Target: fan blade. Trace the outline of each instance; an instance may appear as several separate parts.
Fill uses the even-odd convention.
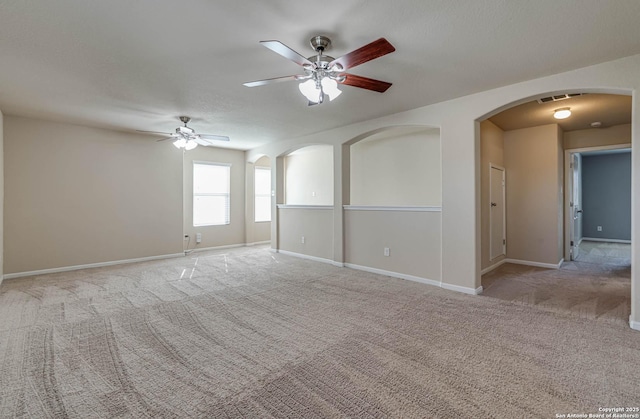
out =
[[[381,38],[338,58],[329,63],[328,67],[330,68],[338,63],[344,71],[345,70],[359,65],[371,60],[378,58],[396,50],[385,38]]]
[[[156,140],[158,142],[159,142],[171,139],[175,139],[177,137],[168,137],[164,138]]]
[[[244,86],[249,87],[253,87],[262,86],[268,84],[280,82],[293,80],[297,80],[299,76],[293,75],[289,76],[286,76],[274,78],[255,81],[243,83]],[[305,76],[300,76],[303,77]]]
[[[387,82],[377,80],[369,78],[351,74],[341,74],[345,77],[344,81],[338,83],[342,84],[357,87],[374,91],[382,93],[386,91],[392,84]]]
[[[201,139],[209,140],[222,141],[230,141],[230,138],[226,136],[217,135],[201,134],[196,135]]]
[[[308,65],[313,65],[313,63],[292,49],[285,45],[279,41],[275,40],[269,40],[267,41],[260,41],[261,44],[284,57],[292,61],[301,66]]]
[[[216,141],[229,141],[229,138],[224,136],[211,136],[201,135],[193,138],[194,141],[199,144],[205,146],[213,146],[217,145]]]
[[[159,135],[172,135],[172,133],[163,132],[147,131],[140,130],[136,130],[136,132],[152,134]]]

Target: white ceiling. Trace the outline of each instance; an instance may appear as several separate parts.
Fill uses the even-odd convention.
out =
[[[190,125],[198,132],[231,136],[230,148],[247,149],[275,140],[300,136],[501,86],[640,53],[640,1],[634,0],[398,0],[255,1],[251,0],[120,0],[98,1],[74,0],[0,0],[0,110],[9,115],[21,115],[124,130],[172,131],[178,124],[177,115],[189,115],[194,119]],[[354,68],[353,73],[394,83],[384,94],[343,86],[344,93],[333,102],[308,108],[294,81],[247,89],[242,82],[301,73],[300,67],[258,44],[260,40],[277,39],[306,56],[313,55],[307,41],[317,33],[331,37],[334,47],[326,53],[337,57],[383,36],[396,47],[396,52]]]

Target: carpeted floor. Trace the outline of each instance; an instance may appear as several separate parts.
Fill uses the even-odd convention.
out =
[[[640,406],[637,367],[640,363],[640,334],[624,324],[599,321],[513,302],[460,294],[434,287],[276,254],[263,247],[196,254],[183,258],[4,281],[0,290],[0,417],[257,417],[556,418],[556,414],[597,413],[600,407]]]
[[[631,267],[631,244],[583,241],[580,245],[580,252],[576,261],[563,263],[560,270],[533,267],[507,263],[483,276],[482,283],[484,290],[482,295],[523,304],[536,306],[541,309],[573,315],[594,320],[611,322],[625,325],[629,322],[631,287],[630,281]]]

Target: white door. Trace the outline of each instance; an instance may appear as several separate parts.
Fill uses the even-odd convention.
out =
[[[502,255],[506,255],[506,222],[505,199],[505,169],[491,164],[490,171],[490,259],[492,260]]]
[[[576,260],[579,255],[579,245],[582,238],[582,217],[581,194],[581,155],[578,153],[574,153],[571,158],[572,174],[572,180],[571,185],[572,189],[571,194],[571,208],[573,221],[571,231],[571,254],[572,260]]]

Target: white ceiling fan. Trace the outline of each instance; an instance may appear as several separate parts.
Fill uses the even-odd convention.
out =
[[[198,145],[209,146],[214,146],[216,141],[230,141],[230,138],[226,136],[205,134],[197,134],[194,129],[187,126],[191,118],[187,116],[180,116],[179,120],[185,124],[175,129],[175,133],[170,133],[150,131],[137,131],[140,132],[166,136],[166,138],[162,138],[156,141],[161,141],[173,139],[173,143],[177,148],[181,148],[187,150],[195,149]]]

